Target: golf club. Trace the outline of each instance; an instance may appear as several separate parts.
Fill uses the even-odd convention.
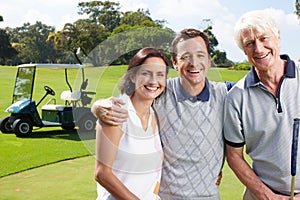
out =
[[[291,200],[295,199],[294,198],[294,195],[295,179],[297,164],[297,157],[298,141],[299,127],[300,123],[300,119],[299,118],[295,118],[297,119],[294,119],[293,130],[292,148],[291,157],[291,173],[292,177],[291,184],[291,192],[290,197],[291,195]]]

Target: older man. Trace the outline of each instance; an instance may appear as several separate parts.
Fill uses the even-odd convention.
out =
[[[236,43],[243,51],[252,65],[250,72],[232,88],[227,97],[225,104],[225,116],[224,131],[226,147],[226,154],[228,163],[237,176],[247,189],[244,196],[245,200],[284,199],[288,199],[291,191],[291,155],[293,118],[300,118],[300,64],[292,61],[288,55],[280,55],[280,33],[273,19],[264,11],[252,11],[242,16],[237,23],[234,30]],[[296,180],[295,191],[296,197],[300,197],[299,193],[300,191],[300,175],[296,175]],[[246,147],[246,151],[252,160],[253,164],[252,169],[248,164],[244,158],[244,147]],[[300,155],[298,158],[298,167],[300,167]]]

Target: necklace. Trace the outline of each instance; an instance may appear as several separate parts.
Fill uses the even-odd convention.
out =
[[[140,118],[141,124],[144,130],[147,130],[148,125],[148,121],[150,114],[150,109],[148,112],[144,114],[139,114],[137,111],[137,116]]]
[[[148,120],[150,113],[150,111],[148,111],[144,114],[142,114],[137,112],[138,117],[142,120]]]

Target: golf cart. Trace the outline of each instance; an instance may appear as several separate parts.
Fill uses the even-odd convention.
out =
[[[18,66],[13,95],[12,104],[4,111],[11,113],[10,116],[5,117],[0,120],[0,129],[2,133],[14,133],[19,137],[24,137],[31,134],[33,127],[60,127],[67,130],[72,130],[76,126],[82,131],[92,131],[95,129],[96,119],[91,112],[90,108],[86,106],[91,103],[92,98],[89,95],[95,95],[95,92],[85,91],[88,84],[88,79],[85,79],[84,74],[84,68],[82,65],[66,64],[23,64]],[[36,72],[40,68],[48,68],[58,70],[64,70],[66,86],[66,90],[62,92],[60,97],[63,102],[61,105],[56,104],[56,99],[52,97],[41,107],[41,117],[38,111],[38,108],[45,98],[49,95],[55,96],[55,92],[51,87],[44,85],[45,94],[42,97],[37,103],[32,99],[33,95]],[[79,90],[73,90],[68,79],[68,71],[72,69],[76,69],[81,71],[81,79],[82,79]],[[58,80],[50,80],[54,82]]]

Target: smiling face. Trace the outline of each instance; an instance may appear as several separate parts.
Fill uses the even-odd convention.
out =
[[[196,37],[180,41],[176,47],[177,53],[177,58],[173,60],[173,64],[175,68],[179,73],[181,80],[182,85],[188,92],[190,87],[199,87],[203,88],[205,84],[205,78],[209,69],[211,64],[210,59],[209,53],[207,52],[207,48],[204,41],[201,37]]]
[[[242,47],[246,56],[247,56],[249,61],[257,70],[261,71],[265,71],[276,65],[280,58],[280,49],[279,51],[280,38],[279,33],[277,37],[271,30],[246,29],[241,33],[241,37]]]
[[[132,82],[135,83],[135,91],[133,95],[142,98],[146,100],[152,100],[154,99],[162,93],[165,87],[166,83],[166,68],[167,68],[166,64],[163,59],[162,59],[158,57],[148,57],[139,68],[135,75],[132,76]]]

